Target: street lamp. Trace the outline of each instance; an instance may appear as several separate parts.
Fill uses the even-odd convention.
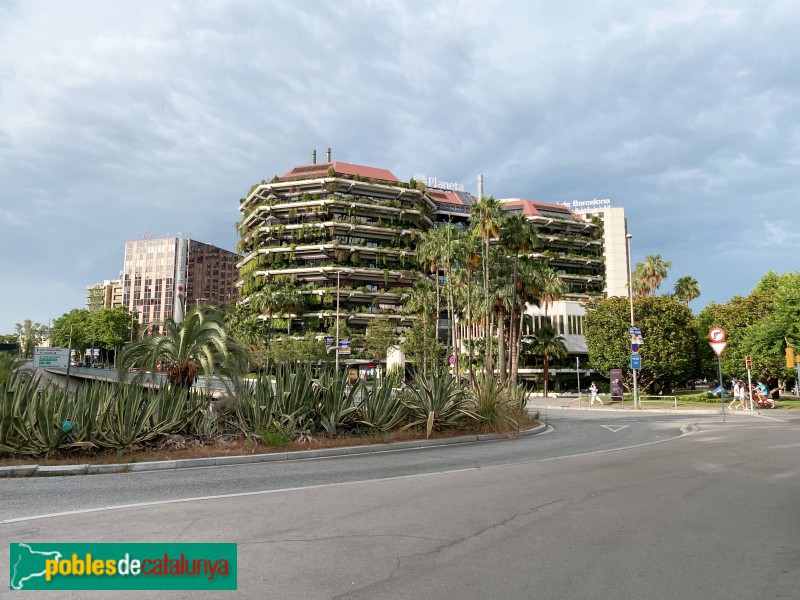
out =
[[[336,324],[335,347],[335,369],[338,378],[339,366],[339,331],[340,309],[340,279],[341,271],[337,271],[337,283],[336,306]]]
[[[630,240],[632,239],[632,235],[628,233],[626,236],[627,260],[628,266],[628,290],[630,309],[630,320],[631,330],[632,332],[635,325],[634,318],[634,308],[633,303],[632,280],[631,257]],[[637,373],[637,369],[632,369],[633,373],[633,405],[634,411],[638,406],[638,394]]]

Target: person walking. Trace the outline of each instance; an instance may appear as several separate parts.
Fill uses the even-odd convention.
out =
[[[749,409],[749,405],[747,399],[747,390],[746,386],[742,380],[738,380],[739,388],[739,398],[741,409],[745,410]]]
[[[733,406],[738,402],[740,402],[741,385],[740,381],[736,380],[733,382],[732,395],[733,396],[732,400],[729,404],[729,409],[732,410],[736,407]]]
[[[590,401],[590,406],[592,406],[596,400],[601,404],[599,405],[604,405],[598,393],[598,389],[595,381],[592,381],[589,390],[591,394]]]

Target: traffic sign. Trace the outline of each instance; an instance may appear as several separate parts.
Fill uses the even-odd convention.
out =
[[[752,369],[752,360],[750,356],[746,356],[745,359],[746,365],[746,369],[748,370]]]
[[[631,369],[640,370],[641,368],[641,355],[637,354],[630,354],[630,365]]]
[[[634,354],[638,354],[640,346],[638,343],[634,342],[632,342],[631,345],[631,352]]]
[[[718,343],[726,341],[726,333],[724,329],[720,327],[713,327],[709,332],[708,337],[712,343]]]
[[[715,342],[711,341],[710,345],[714,351],[718,356],[722,356],[721,355],[727,346],[727,342],[723,341],[719,342]]]
[[[451,355],[449,358],[449,362],[450,366],[454,366],[456,363],[456,357]]]

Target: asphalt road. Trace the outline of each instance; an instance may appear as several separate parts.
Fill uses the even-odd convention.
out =
[[[262,598],[549,598],[681,599],[796,598],[800,592],[800,421],[736,417],[723,424],[713,417],[694,417],[699,427],[689,435],[675,438],[686,417],[566,414],[549,418],[556,431],[530,439],[332,459],[165,473],[0,481],[0,499],[6,515],[38,514],[44,508],[107,506],[117,500],[204,495],[224,490],[248,489],[260,480],[262,490],[278,489],[298,480],[307,488],[193,501],[150,505],[0,524],[3,541],[234,541],[239,543],[239,591],[225,597]],[[201,592],[46,593],[47,598],[152,598],[215,597]],[[97,499],[74,494],[82,482],[102,496]],[[651,441],[665,442],[609,452],[598,452]],[[0,565],[8,563],[8,545],[0,544]]]
[[[0,481],[0,521],[36,515],[166,500],[275,490],[485,467],[619,448],[676,437],[689,421],[686,416],[662,418],[627,417],[585,412],[580,415],[557,416],[561,411],[551,411],[547,416],[547,423],[555,428],[553,432],[514,440],[415,449],[374,454],[234,466],[74,477],[36,477]]]

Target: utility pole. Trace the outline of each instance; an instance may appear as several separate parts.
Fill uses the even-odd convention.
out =
[[[340,308],[340,277],[341,271],[337,271],[337,285],[336,308],[336,319],[335,354],[335,364],[336,374],[338,377],[339,367],[339,330]]]
[[[628,263],[628,284],[629,292],[630,314],[630,322],[631,328],[635,328],[634,315],[633,295],[632,290],[632,279],[631,258],[630,241],[632,238],[632,234],[626,234],[627,255]],[[637,369],[632,369],[633,375],[633,407],[635,411],[638,407],[638,394]]]

